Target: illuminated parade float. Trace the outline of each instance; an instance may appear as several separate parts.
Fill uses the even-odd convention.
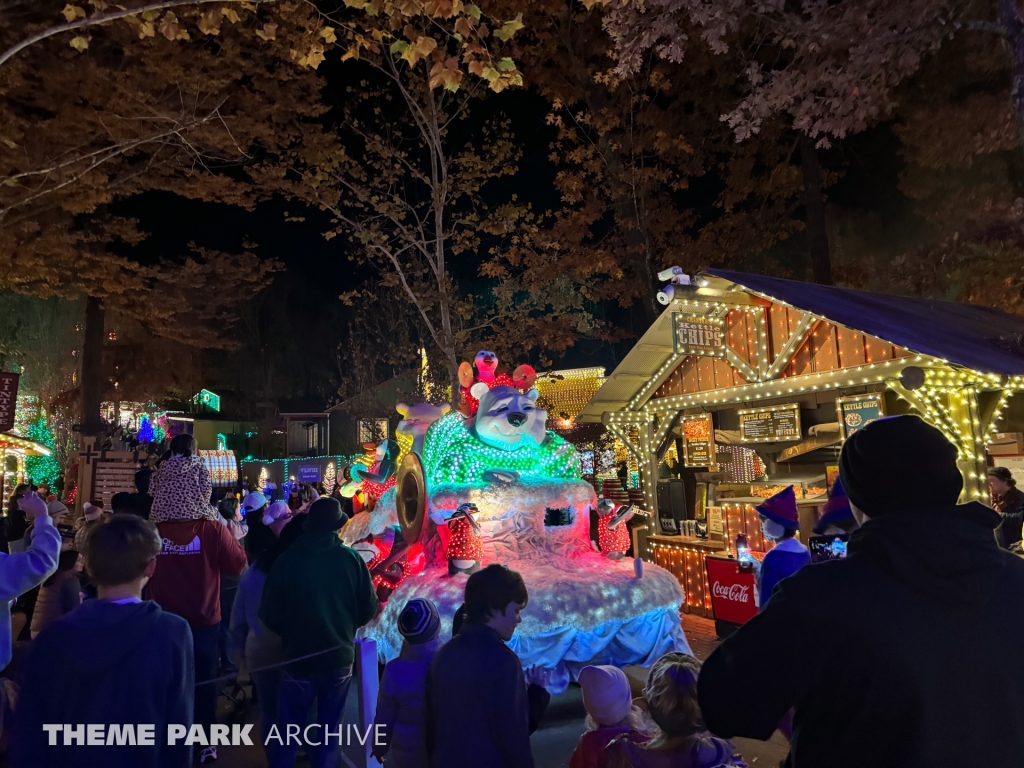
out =
[[[380,596],[388,600],[380,616],[362,631],[377,642],[381,659],[397,657],[402,639],[397,630],[397,615],[410,598],[429,597],[439,608],[445,634],[450,634],[452,617],[461,603],[469,572],[495,562],[521,573],[531,596],[511,645],[526,667],[537,665],[550,671],[549,691],[562,691],[585,664],[648,665],[668,650],[689,650],[679,622],[683,594],[675,577],[664,569],[622,557],[631,542],[626,526],[638,509],[605,501],[600,506],[593,486],[582,478],[580,454],[572,444],[546,428],[547,412],[539,405],[533,370],[521,365],[512,375],[495,373],[496,361],[490,353],[479,354],[474,369],[465,364],[460,377],[464,392],[459,413],[437,405],[404,406],[395,440],[384,440],[369,465],[351,465],[348,494],[359,488],[371,498],[370,511],[357,513],[342,532],[345,542],[360,551],[371,570]]]

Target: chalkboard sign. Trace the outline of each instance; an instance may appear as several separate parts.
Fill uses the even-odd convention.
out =
[[[798,402],[784,405],[738,411],[742,442],[764,442],[797,441],[801,439],[800,413]]]
[[[873,393],[862,395],[838,398],[836,402],[841,434],[844,440],[871,422],[884,417],[884,399],[881,393]]]
[[[684,467],[693,468],[714,467],[716,463],[716,456],[714,438],[714,430],[711,413],[707,413],[697,416],[684,418],[682,424],[682,431],[684,454]]]

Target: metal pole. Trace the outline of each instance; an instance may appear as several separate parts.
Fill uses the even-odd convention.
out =
[[[354,672],[358,686],[358,731],[365,733],[374,726],[379,684],[377,662],[377,643],[371,639],[357,639],[355,643],[356,656]],[[383,768],[372,754],[373,741],[376,737],[375,732],[370,732],[361,754],[361,768]]]

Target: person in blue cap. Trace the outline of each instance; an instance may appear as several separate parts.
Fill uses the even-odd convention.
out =
[[[759,607],[763,609],[778,582],[792,575],[804,566],[810,563],[810,553],[807,547],[796,538],[796,534],[799,529],[799,518],[793,486],[789,486],[755,507],[761,518],[763,535],[774,542],[775,546],[766,554],[760,565],[757,578],[759,601]]]

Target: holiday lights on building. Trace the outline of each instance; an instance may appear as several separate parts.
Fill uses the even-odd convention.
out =
[[[535,385],[540,394],[540,398],[548,410],[549,418],[555,422],[554,427],[561,429],[568,428],[603,384],[605,380],[605,369],[601,367],[564,370],[555,372],[538,374]],[[570,423],[563,425],[559,421],[566,421]]]
[[[648,350],[667,348],[666,329],[672,335],[671,348],[642,384],[633,390],[620,410],[603,413],[602,420],[638,464],[647,505],[654,501],[658,464],[671,458],[673,446],[664,439],[674,422],[691,409],[764,408],[785,400],[804,402],[828,393],[882,397],[889,389],[911,410],[940,429],[958,449],[960,466],[965,478],[964,498],[985,497],[986,447],[1000,426],[1012,395],[1024,389],[1024,375],[1011,376],[971,369],[841,324],[828,316],[799,307],[729,277],[712,275],[711,281],[689,297],[676,293],[663,319],[638,346]],[[752,454],[740,455],[730,446],[717,446],[732,453],[739,478],[755,479]],[[907,369],[920,371],[912,386],[904,387],[900,378]],[[635,377],[646,363],[638,358],[622,374]],[[717,335],[697,331],[724,327],[721,345]],[[605,400],[617,400],[617,390],[611,390]],[[777,439],[765,436],[760,441],[773,444]]]

